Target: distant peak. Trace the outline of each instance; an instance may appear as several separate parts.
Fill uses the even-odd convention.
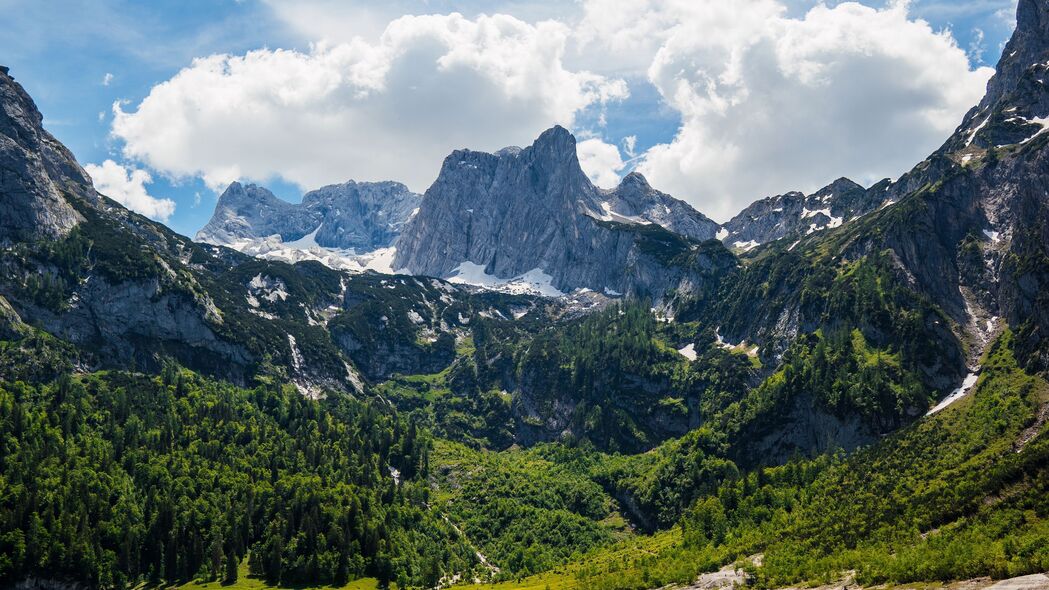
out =
[[[277,198],[272,192],[265,188],[252,184],[243,184],[239,181],[235,181],[230,183],[226,190],[220,195],[218,205],[240,204],[261,201],[277,200]]]
[[[621,182],[621,186],[635,186],[641,188],[650,188],[650,185],[644,175],[638,172],[634,171],[626,175]]]
[[[543,132],[532,145],[536,147],[543,147],[547,146],[557,148],[563,148],[570,147],[574,150],[576,141],[574,136],[566,129],[559,125],[555,126]]]
[[[819,192],[832,191],[840,191],[862,189],[863,187],[850,179],[845,177],[842,177],[837,179]]]
[[[500,157],[507,156],[516,156],[520,154],[523,149],[517,146],[507,146],[495,152],[495,155]]]

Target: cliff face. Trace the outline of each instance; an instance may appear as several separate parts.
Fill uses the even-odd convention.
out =
[[[420,197],[402,184],[393,182],[361,183],[350,181],[342,184],[326,186],[305,194],[301,204],[291,204],[278,198],[265,188],[233,182],[221,195],[211,220],[196,235],[197,240],[212,244],[235,246],[277,236],[284,242],[294,242],[309,236],[310,245],[343,250],[351,249],[363,253],[390,246],[418,205]]]
[[[27,93],[9,74],[8,68],[0,66],[0,196],[0,238],[10,241],[27,240],[39,237],[58,237],[66,234],[82,219],[63,196],[63,191],[70,191],[85,199],[95,199],[90,179],[64,146],[42,128],[42,116]]]
[[[709,272],[734,265],[729,255],[709,246],[700,248],[699,240],[712,238],[717,226],[682,202],[651,189],[640,175],[630,175],[619,188],[605,192],[594,187],[578,165],[574,136],[559,126],[545,132],[526,149],[509,148],[493,154],[464,150],[453,152],[445,161],[438,179],[426,192],[417,215],[408,223],[400,239],[394,266],[413,273],[442,277],[455,276],[467,267],[480,267],[486,275],[506,280],[537,270],[550,277],[551,284],[562,292],[583,288],[610,293],[648,295],[658,298],[670,289],[702,283]],[[667,230],[680,231],[685,237]]]
[[[824,230],[839,227],[845,223],[873,211],[884,203],[887,197],[885,190],[887,183],[880,183],[868,190],[848,179],[842,178],[810,195],[794,192],[767,198],[757,201],[746,208],[724,225],[721,238],[727,245],[746,251],[769,242],[789,237],[796,239]]]

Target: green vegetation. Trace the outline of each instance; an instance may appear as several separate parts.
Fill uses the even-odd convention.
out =
[[[396,376],[374,388],[378,395],[391,401],[400,410],[407,413],[419,423],[425,425],[437,436],[466,443],[479,448],[506,448],[513,442],[513,425],[510,395],[497,389],[482,388],[475,360],[476,351],[472,337],[462,337],[456,347],[456,360],[438,374]]]
[[[692,581],[697,574],[750,555],[763,554],[760,566],[744,565],[754,586],[771,587],[808,582],[826,583],[854,569],[859,583],[870,584],[963,579],[987,575],[1005,578],[1049,569],[1049,440],[1042,434],[1049,396],[1049,382],[1020,370],[1012,348],[1013,336],[1007,331],[988,351],[979,382],[971,395],[870,447],[849,456],[834,454],[736,474],[728,473],[712,491],[698,495],[672,531],[630,542],[640,544],[662,539],[662,544],[621,554],[616,546],[605,547],[559,569],[515,583],[499,584],[498,588],[579,588],[613,590],[636,590]],[[651,452],[638,462],[652,464]]]
[[[323,401],[305,400],[295,388],[267,382],[249,391],[208,380],[170,366],[158,378],[114,372],[60,379],[46,387],[9,382],[0,389],[0,583],[11,583],[34,571],[114,588],[140,580],[227,579],[245,557],[253,574],[274,584],[342,584],[367,574],[384,584],[431,585],[447,572],[467,570],[475,560],[453,529],[427,508],[429,435],[378,406],[338,397]]]
[[[682,435],[693,425],[703,422],[728,403],[745,395],[754,367],[748,357],[717,348],[711,333],[697,346],[698,362],[689,362],[667,342],[680,342],[693,326],[672,326],[658,322],[651,312],[649,302],[637,301],[613,306],[577,321],[543,331],[527,344],[519,355],[517,377],[522,395],[528,398],[540,423],[565,422],[577,440],[607,451],[636,452],[648,449],[669,438]],[[570,416],[562,416],[566,404],[570,409]]]
[[[598,484],[586,476],[586,470],[568,458],[574,453],[558,445],[542,446],[527,451],[515,449],[498,453],[473,450],[459,444],[438,442],[432,458],[437,484],[436,502],[486,557],[501,569],[496,579],[509,579],[545,571],[629,533],[615,503]],[[578,453],[585,460],[586,453]]]

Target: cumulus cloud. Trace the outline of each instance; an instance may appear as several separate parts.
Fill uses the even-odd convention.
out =
[[[173,200],[149,196],[145,185],[152,182],[152,177],[147,171],[139,169],[130,169],[107,158],[101,165],[88,164],[84,167],[92,179],[95,189],[100,193],[120,203],[131,210],[156,220],[167,221],[177,208]]]
[[[528,144],[545,129],[556,123],[571,127],[578,113],[628,96],[622,80],[565,68],[562,58],[570,27],[550,20],[533,25],[506,15],[468,17],[453,15],[404,16],[390,23],[376,42],[357,39],[337,44],[319,43],[306,52],[261,49],[242,56],[214,55],[198,59],[171,79],[154,87],[133,111],[115,103],[112,134],[124,142],[123,155],[175,176],[200,176],[216,190],[239,178],[264,181],[277,175],[308,189],[339,181],[396,179],[420,191],[433,181],[444,156],[457,147],[493,150],[509,144]]]
[[[658,188],[685,199],[710,216],[723,221],[757,198],[791,190],[811,191],[842,175],[867,183],[904,172],[939,146],[982,95],[990,68],[972,69],[966,52],[947,31],[937,31],[910,13],[906,0],[893,0],[880,9],[851,1],[829,5],[811,0],[583,0],[566,8],[538,0],[518,0],[500,6],[518,16],[481,14],[491,5],[479,2],[396,0],[381,7],[333,0],[264,0],[289,29],[317,42],[305,51],[267,50],[199,58],[135,105],[114,104],[111,133],[123,142],[123,156],[174,177],[201,177],[215,191],[238,179],[265,182],[277,176],[306,188],[348,180],[400,180],[420,192],[433,181],[444,157],[456,147],[491,151],[507,145],[526,145],[551,124],[591,126],[578,145],[581,164],[597,185],[613,186],[622,172],[635,166]],[[616,101],[628,101],[617,112],[631,111],[626,80],[651,86],[682,122],[671,137],[642,136],[647,152],[637,149],[640,126],[620,131],[604,125],[604,106]],[[391,17],[419,10],[444,11],[453,4],[468,14]],[[647,115],[640,105],[629,117],[642,122]]]
[[[597,138],[591,138],[577,142],[577,153],[581,168],[595,185],[604,188],[613,188],[619,183],[619,171],[623,169],[625,164],[621,157],[619,149],[614,145],[605,142]]]
[[[647,77],[683,121],[673,140],[649,148],[638,167],[655,186],[687,200],[712,217],[723,221],[757,198],[794,189],[812,190],[844,174],[864,183],[901,173],[933,151],[955,128],[965,111],[980,99],[991,69],[970,70],[967,54],[947,32],[936,32],[925,22],[909,16],[906,2],[895,2],[880,10],[850,1],[831,7],[819,4],[799,18],[788,17],[785,4],[775,0],[692,0],[638,1],[618,13],[608,0],[589,0],[586,7],[587,19],[579,28],[588,46],[614,58],[636,46],[642,50],[629,59],[648,62]]]

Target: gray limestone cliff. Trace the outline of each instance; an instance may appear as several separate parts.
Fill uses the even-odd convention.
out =
[[[311,242],[323,247],[366,252],[391,245],[419,203],[420,197],[402,184],[394,182],[349,182],[331,185],[304,194],[302,204],[292,204],[280,199],[267,189],[251,184],[232,183],[220,197],[212,218],[196,235],[196,240],[219,245],[234,245],[241,241],[251,241],[279,235],[283,242],[293,242],[312,235]]]
[[[87,174],[75,161],[66,148],[42,128],[43,117],[27,93],[11,76],[7,67],[0,66],[0,196],[0,238],[8,240],[30,239],[40,237],[56,237],[65,235],[82,219],[62,194],[72,192],[86,199],[94,199],[94,192]]]
[[[406,226],[399,241],[394,267],[418,274],[449,278],[468,266],[483,269],[484,274],[507,280],[537,270],[550,277],[552,285],[563,292],[585,287],[597,291],[658,297],[667,291],[704,282],[700,276],[734,264],[719,253],[699,246],[700,240],[712,238],[718,226],[683,203],[651,189],[640,175],[631,175],[613,191],[602,191],[594,186],[579,167],[575,139],[565,128],[555,127],[541,134],[533,144],[525,149],[508,148],[493,154],[458,149],[445,159],[438,180],[426,191],[418,213]],[[660,219],[672,227],[659,226]],[[669,230],[682,231],[684,237]]]

